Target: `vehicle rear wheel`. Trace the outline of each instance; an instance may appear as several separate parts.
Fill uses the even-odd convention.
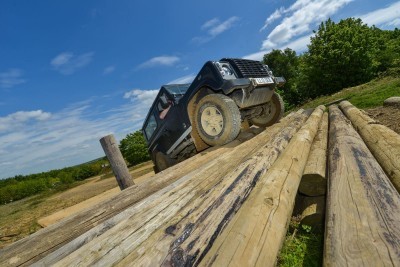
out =
[[[282,117],[284,113],[284,103],[282,99],[278,93],[274,92],[272,96],[270,101],[262,106],[263,110],[261,114],[257,117],[255,117],[251,119],[251,123],[257,126],[261,127],[265,127],[270,126],[279,121]]]
[[[162,171],[176,164],[176,160],[173,159],[161,152],[157,152],[155,158],[155,164],[154,169],[155,173],[161,172]]]
[[[200,136],[204,142],[211,146],[222,145],[232,141],[237,137],[240,131],[241,123],[241,117],[240,112],[235,102],[227,96],[220,94],[211,94],[202,98],[196,106],[194,122],[198,130]]]

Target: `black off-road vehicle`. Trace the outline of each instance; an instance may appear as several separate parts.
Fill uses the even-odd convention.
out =
[[[258,61],[228,58],[224,58],[218,61],[207,61],[191,84],[167,85],[162,86],[145,120],[142,131],[147,141],[149,153],[155,165],[155,172],[161,171],[211,146],[222,145],[234,140],[239,134],[242,123],[247,121],[251,125],[265,127],[273,124],[281,118],[284,112],[284,107],[282,99],[275,91],[276,86],[285,84],[285,79],[281,77],[274,77],[270,69]]]

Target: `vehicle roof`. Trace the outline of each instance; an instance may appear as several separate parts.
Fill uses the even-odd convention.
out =
[[[189,83],[185,83],[187,84],[169,84],[161,86],[164,87],[169,93],[173,95],[176,94],[184,94],[190,86],[191,84]]]

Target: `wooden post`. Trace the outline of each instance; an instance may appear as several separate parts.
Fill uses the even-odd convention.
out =
[[[325,236],[324,266],[397,266],[400,262],[400,196],[390,182],[388,178],[361,138],[353,128],[351,124],[336,106],[330,106],[329,111],[330,124],[329,135],[329,166]]]
[[[123,190],[135,184],[134,183],[122,155],[120,151],[115,137],[111,134],[103,137],[100,140],[103,149],[111,165],[112,169],[114,173],[119,186],[121,190]]]

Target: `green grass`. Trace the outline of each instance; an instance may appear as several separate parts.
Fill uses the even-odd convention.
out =
[[[278,260],[278,266],[282,267],[286,267],[305,266],[309,267],[318,266],[322,266],[323,237],[323,233],[319,230],[314,231],[310,226],[301,225],[295,220],[297,219],[292,219],[282,248]]]
[[[327,104],[340,99],[345,99],[349,101],[357,107],[362,109],[371,108],[383,105],[383,101],[388,98],[392,96],[400,96],[400,77],[384,77],[386,78],[376,79],[371,81],[365,84],[349,88],[344,89],[341,91],[330,96],[325,96],[319,97],[309,102],[302,106],[302,108],[314,108],[320,105],[327,105]]]

